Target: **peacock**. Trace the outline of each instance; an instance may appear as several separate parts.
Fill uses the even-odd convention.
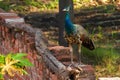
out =
[[[81,46],[83,46],[90,50],[94,50],[95,48],[93,41],[91,40],[88,33],[82,26],[77,24],[73,24],[73,23],[70,18],[70,14],[69,11],[71,8],[71,6],[69,6],[63,9],[63,10],[65,13],[65,39],[69,46],[70,47],[71,47],[70,51],[71,49],[71,64],[74,64],[73,59],[73,55],[75,55],[76,56],[78,61],[79,61],[79,64],[81,64]]]

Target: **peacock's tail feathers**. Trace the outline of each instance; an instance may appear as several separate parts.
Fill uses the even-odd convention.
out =
[[[95,48],[93,41],[89,38],[87,37],[86,39],[85,37],[83,41],[82,39],[82,45],[87,48],[91,50],[94,50]]]

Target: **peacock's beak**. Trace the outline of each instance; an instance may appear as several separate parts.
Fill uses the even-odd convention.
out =
[[[62,11],[68,11],[65,7]]]
[[[70,6],[69,6],[65,8],[61,11],[67,11],[68,12],[70,10]]]

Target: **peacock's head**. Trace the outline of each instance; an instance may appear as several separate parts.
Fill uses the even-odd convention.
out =
[[[69,12],[71,7],[71,5],[68,6],[61,11]]]

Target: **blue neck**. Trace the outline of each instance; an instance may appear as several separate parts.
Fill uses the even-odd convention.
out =
[[[69,12],[67,12],[65,18],[65,30],[67,34],[68,35],[76,33],[75,32],[75,27],[72,22],[70,18],[70,16]]]

